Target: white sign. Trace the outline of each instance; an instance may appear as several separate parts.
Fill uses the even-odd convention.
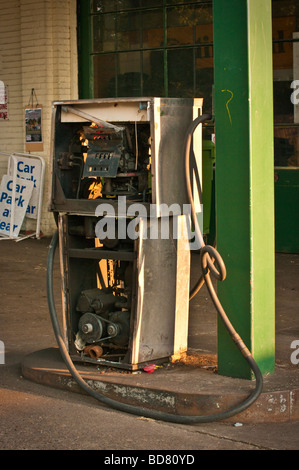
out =
[[[33,182],[33,188],[32,195],[29,202],[28,206],[26,210],[26,217],[36,219],[38,214],[39,194],[41,182],[41,176],[42,164],[39,159],[22,156],[15,156],[10,158],[8,168],[8,172],[11,176],[14,175],[14,165],[16,165],[15,171],[18,183],[21,184],[23,180],[29,181]]]
[[[4,175],[1,182],[0,189],[0,234],[8,236],[18,237],[26,212],[28,204],[32,194],[34,184],[33,181],[25,180],[16,181],[15,187],[15,191],[13,194],[14,188],[13,179],[8,175]],[[11,220],[12,213],[13,211],[13,220]]]

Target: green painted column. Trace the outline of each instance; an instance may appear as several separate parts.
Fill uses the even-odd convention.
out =
[[[217,248],[227,267],[227,278],[217,286],[219,298],[233,325],[253,355],[263,374],[273,372],[275,352],[275,297],[274,192],[273,122],[272,43],[272,17],[270,0],[218,0],[213,2],[214,36],[215,98],[214,104],[216,133],[216,226]],[[220,374],[234,377],[251,378],[251,370],[219,319],[218,332],[218,369]]]

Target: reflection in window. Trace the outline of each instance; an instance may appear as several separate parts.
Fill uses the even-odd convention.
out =
[[[117,79],[117,96],[122,97],[128,96],[129,93],[131,97],[132,96],[138,96],[142,95],[142,83],[145,78],[143,73],[141,77],[141,57],[140,52],[132,52],[128,53],[121,53],[117,55],[118,72]]]
[[[117,31],[116,36],[117,50],[135,49],[140,49],[141,45],[141,32],[140,13],[139,11],[135,12],[129,11],[131,12],[122,12],[117,15],[116,26]]]
[[[143,95],[148,96],[154,96],[161,97],[165,96],[164,82],[164,78],[162,73],[157,73],[157,70],[162,70],[163,66],[164,56],[163,51],[159,50],[157,51],[144,51],[142,54],[143,60],[143,64],[142,68],[146,78],[143,83]]]
[[[118,96],[117,95],[116,81],[113,82],[116,72],[116,56],[113,54],[105,54],[103,55],[95,55],[93,60],[94,80],[94,97],[105,97],[109,98]]]
[[[142,23],[142,46],[144,49],[151,48],[159,48],[163,47],[164,43],[163,17],[163,10],[161,7],[160,9],[148,10],[142,11],[141,21]]]
[[[93,23],[92,27],[93,35],[93,43],[92,48],[93,52],[100,52],[111,51],[115,50],[115,42],[116,38],[115,27],[115,16],[110,14],[93,17]]]
[[[188,49],[186,50],[172,50],[168,51],[168,93],[170,97],[194,97],[194,86],[193,63],[193,50]]]
[[[275,166],[286,167],[299,167],[299,126],[294,125],[290,126],[276,125],[274,131],[274,150]]]

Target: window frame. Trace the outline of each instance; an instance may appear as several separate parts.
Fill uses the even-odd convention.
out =
[[[187,0],[183,2],[178,0],[168,1],[170,0],[161,0],[161,5],[163,16],[163,45],[159,47],[142,47],[131,49],[119,49],[111,51],[94,52],[92,49],[93,31],[92,32],[93,19],[95,16],[112,14],[111,11],[99,13],[92,12],[92,0],[78,0],[78,23],[79,85],[79,97],[82,99],[90,99],[94,98],[94,70],[93,57],[100,55],[115,54],[115,55],[128,52],[140,52],[138,53],[161,51],[163,55],[163,78],[164,92],[163,96],[169,97],[169,84],[168,67],[169,63],[168,52],[171,51],[193,50],[193,92],[195,97],[196,91],[196,69],[195,64],[197,51],[202,47],[213,48],[213,41],[199,43],[193,42],[193,44],[179,44],[175,45],[167,44],[167,9],[185,6],[197,6],[199,5],[212,7],[213,3],[212,0],[203,0],[201,1]],[[155,10],[160,7],[154,6],[147,7],[138,7],[136,10],[143,12]],[[116,14],[128,12],[133,10],[128,9],[115,12]],[[142,82],[142,78],[140,85],[141,91],[141,96],[143,95]],[[140,72],[142,74],[142,64]],[[116,88],[116,98],[118,95]],[[211,56],[213,59],[213,51]],[[117,67],[116,69],[116,77],[117,75]]]

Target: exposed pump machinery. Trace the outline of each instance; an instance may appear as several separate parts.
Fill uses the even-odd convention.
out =
[[[96,398],[122,410],[176,422],[202,422],[227,417],[241,411],[255,401],[261,392],[262,380],[261,374],[250,353],[231,325],[217,298],[210,277],[210,272],[220,280],[225,279],[225,266],[216,249],[205,245],[200,229],[201,207],[201,123],[211,118],[202,114],[202,99],[141,97],[53,102],[52,133],[52,180],[50,210],[54,212],[58,228],[50,247],[48,266],[48,296],[51,318],[59,347],[69,370],[80,385]],[[238,407],[215,416],[201,417],[182,417],[136,409],[129,405],[121,404],[95,393],[79,375],[74,364],[80,361],[134,371],[152,362],[159,363],[180,357],[187,349],[190,284],[190,246],[201,250],[203,278],[198,281],[195,293],[205,281],[216,308],[241,352],[249,362],[257,378],[256,391]],[[63,301],[63,332],[58,326],[52,280],[54,252],[59,245]]]

